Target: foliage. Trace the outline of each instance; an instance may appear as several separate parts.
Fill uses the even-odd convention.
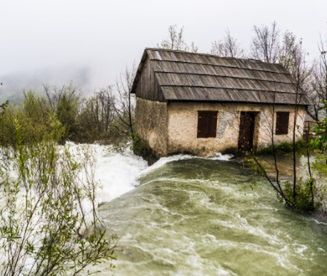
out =
[[[292,143],[287,142],[283,142],[276,145],[274,145],[274,149],[277,153],[281,154],[288,153],[292,152],[293,148],[293,147]],[[298,153],[299,152],[303,152],[305,149],[307,145],[307,144],[304,140],[300,140],[295,143],[295,147]],[[273,148],[271,145],[257,151],[258,156],[259,155],[264,154],[272,154],[273,152]]]
[[[63,140],[69,140],[67,139],[73,140],[77,135],[77,120],[79,104],[79,98],[74,89],[69,88],[65,92],[58,95],[54,112],[59,120],[63,126],[65,130],[63,137]]]
[[[314,163],[314,167],[319,173],[325,177],[327,177],[327,117],[326,117],[318,123],[315,129],[315,135],[314,139],[312,139],[311,143],[313,146],[319,150],[320,154],[316,159]],[[327,101],[324,101],[324,107],[326,111],[327,109]]]
[[[55,140],[61,143],[68,141],[87,143],[99,142],[104,143],[117,143],[126,142],[133,135],[134,106],[129,93],[133,75],[126,70],[126,80],[124,76],[114,92],[110,87],[95,93],[92,97],[86,98],[80,97],[76,89],[71,86],[65,86],[60,89],[44,87],[46,96],[39,96],[34,92],[30,91],[24,95],[24,101],[18,105],[5,105],[1,108],[0,127],[0,145],[16,146],[16,124],[20,124],[20,130],[23,144],[29,144],[41,141],[55,128],[59,132]]]
[[[24,135],[21,131],[23,126],[17,122],[16,127],[16,144],[14,148],[1,148],[0,171],[0,191],[1,195],[0,208],[0,275],[61,275],[68,272],[74,275],[84,269],[87,265],[96,263],[105,258],[112,258],[114,245],[105,238],[105,231],[97,215],[95,194],[96,186],[93,175],[92,157],[88,151],[75,152],[76,158],[72,155],[72,151],[67,147],[59,146],[53,141],[57,139],[58,132],[54,129],[40,142],[27,145],[23,143]]]
[[[327,151],[327,117],[325,117],[325,118],[318,122],[318,123],[315,128],[315,135],[316,133],[315,139],[313,139],[311,143],[322,152],[326,153]],[[325,101],[324,102],[324,107],[327,112],[327,100]]]
[[[327,176],[326,138],[327,136],[326,125],[326,121],[322,120],[317,126],[315,130],[315,135],[306,141],[301,141],[294,143],[284,143],[266,148],[256,154],[272,154],[275,159],[275,167],[276,179],[273,179],[267,172],[267,171],[256,157],[253,157],[257,165],[256,170],[266,177],[280,198],[282,198],[286,205],[295,209],[303,211],[312,211],[320,206],[321,203],[325,201],[326,194],[323,188],[319,184],[316,175],[314,177],[311,169],[311,165],[315,171],[317,173],[324,178]],[[293,152],[293,148],[297,154],[298,153],[304,154],[306,156],[309,175],[307,179],[294,179],[294,171],[293,174],[293,179],[292,183],[288,181],[281,181],[280,176],[281,173],[277,163],[277,156],[281,154]],[[310,157],[310,151],[315,152],[314,162],[311,164]],[[294,158],[293,160],[293,166],[295,163]]]
[[[80,107],[80,112],[77,119],[78,129],[77,135],[75,136],[75,140],[79,142],[90,142],[107,140],[111,140],[111,136],[113,136],[113,132],[115,132],[113,126],[113,122],[115,119],[115,114],[114,109],[115,99],[112,94],[110,89],[106,89],[100,91],[96,93],[91,97],[83,101]]]
[[[301,180],[297,182],[295,193],[296,191],[296,197],[294,202],[293,195],[293,184],[287,181],[285,182],[284,193],[286,197],[290,200],[291,206],[301,211],[313,211],[318,206],[315,206],[314,197],[316,191],[314,190],[316,189],[315,185],[315,181],[313,178],[309,178],[305,181]]]
[[[0,115],[2,115],[5,109],[8,105],[9,102],[7,101],[1,104],[0,105]]]
[[[52,138],[58,141],[64,130],[60,121],[56,117],[56,116],[51,110],[45,99],[35,95],[31,92],[27,92],[24,101],[20,106],[16,106],[8,105],[0,118],[0,144],[4,146],[16,146],[18,142],[17,139],[17,130],[19,130],[20,134],[21,143],[30,144],[41,141],[56,129],[57,136]]]
[[[322,154],[317,156],[316,156],[315,160],[313,164],[313,168],[322,176],[326,178],[327,178],[327,163],[326,156]]]

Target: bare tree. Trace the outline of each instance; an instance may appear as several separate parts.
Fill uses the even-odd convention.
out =
[[[280,178],[280,172],[278,164],[277,153],[274,137],[275,117],[275,99],[276,95],[274,93],[274,101],[272,109],[271,142],[272,148],[272,154],[274,161],[275,179],[273,180],[267,173],[258,159],[254,157],[256,163],[275,190],[288,206],[296,208],[310,209],[314,208],[314,189],[315,181],[312,174],[311,167],[309,137],[307,137],[306,149],[307,165],[309,178],[304,182],[298,178],[297,169],[297,125],[299,114],[299,106],[306,96],[310,96],[310,85],[312,73],[312,67],[307,64],[306,59],[306,53],[303,49],[301,39],[297,39],[293,33],[289,32],[285,32],[281,40],[276,23],[272,23],[271,27],[265,26],[259,28],[255,26],[255,37],[252,44],[252,53],[254,57],[266,62],[282,64],[290,73],[292,77],[292,84],[294,91],[293,97],[294,101],[293,105],[294,107],[292,127],[292,180],[283,185]],[[303,192],[308,186],[309,192]],[[302,207],[303,202],[306,202]]]
[[[186,43],[184,39],[184,27],[179,28],[175,25],[172,25],[168,27],[169,37],[158,44],[158,47],[161,48],[175,50],[180,50],[185,51],[196,52],[198,51],[198,47],[192,42],[189,44]]]
[[[291,74],[293,78],[298,89],[302,92],[309,90],[309,82],[312,71],[312,66],[309,66],[306,61],[306,57],[307,53],[303,49],[302,39],[297,39],[293,33],[289,32],[285,32],[278,55],[278,59],[276,61],[282,64]]]
[[[240,46],[236,38],[234,38],[231,34],[229,30],[228,30],[225,35],[223,39],[219,41],[214,41],[212,44],[211,53],[219,56],[226,57],[240,58],[244,57],[244,52],[242,48]]]
[[[65,128],[65,134],[62,140],[72,139],[70,140],[75,140],[77,136],[78,128],[77,124],[77,120],[79,109],[81,99],[77,89],[71,84],[65,85],[60,88],[49,88],[48,86],[44,86],[44,90],[47,98],[48,103],[53,112],[54,112],[61,123]]]
[[[272,149],[272,154],[274,159],[275,179],[274,181],[268,174],[258,159],[254,155],[254,160],[264,175],[280,197],[284,200],[287,206],[300,209],[311,210],[314,208],[314,189],[315,181],[312,174],[311,167],[309,144],[308,139],[306,147],[307,166],[309,175],[308,179],[304,182],[299,179],[297,173],[297,150],[296,146],[297,140],[297,125],[299,113],[299,107],[306,95],[305,90],[311,71],[306,62],[306,56],[303,50],[301,41],[297,42],[294,35],[286,32],[282,50],[279,54],[280,61],[284,63],[286,68],[290,71],[293,80],[294,94],[294,105],[293,103],[294,108],[292,128],[292,181],[286,183],[287,188],[282,183],[280,177],[280,172],[278,166],[277,154],[274,137],[275,119],[275,100],[276,94],[274,94],[274,100],[272,110],[271,141]],[[306,187],[309,187],[309,192],[305,191]]]
[[[293,178],[293,201],[296,202],[296,198],[297,172],[296,167],[297,163],[296,150],[296,130],[298,115],[299,106],[301,102],[304,98],[308,91],[310,77],[312,71],[312,67],[308,66],[306,59],[306,54],[303,48],[302,43],[302,39],[298,40],[294,34],[290,32],[286,32],[283,37],[283,40],[277,56],[279,62],[289,71],[292,76],[295,91],[294,100],[294,108],[293,127],[292,134]],[[308,164],[310,176],[312,178],[310,166],[310,158],[308,154]]]
[[[315,103],[314,108],[315,114],[315,118],[318,120],[321,116],[318,116],[323,112],[322,116],[326,116],[327,116],[327,114],[326,105],[324,104],[327,100],[327,48],[321,39],[319,46],[319,48],[320,56],[317,63],[315,64],[313,72],[313,79],[312,83],[313,93],[313,97],[312,97]]]
[[[78,117],[78,121],[79,137],[80,141],[92,142],[96,140],[105,140],[109,138],[111,133],[112,123],[115,118],[115,111],[114,107],[115,103],[115,98],[111,87],[97,91],[95,95],[83,101],[80,110]]]
[[[255,35],[252,41],[252,47],[251,45],[252,54],[253,58],[261,60],[265,62],[276,63],[278,59],[279,47],[280,49],[279,40],[279,31],[276,22],[272,22],[271,26],[261,26],[263,27],[254,26],[254,31]]]
[[[274,101],[272,106],[270,130],[271,144],[271,152],[273,159],[273,168],[274,172],[270,175],[260,160],[253,152],[252,157],[259,170],[268,181],[279,197],[283,200],[287,207],[290,207],[294,209],[299,209],[305,211],[312,211],[315,207],[315,180],[312,173],[311,166],[309,143],[307,139],[306,152],[308,174],[308,178],[304,181],[297,176],[297,165],[296,130],[298,114],[298,109],[301,97],[300,92],[295,92],[295,101],[297,102],[294,106],[294,113],[292,131],[292,157],[291,161],[292,171],[292,181],[287,181],[281,174],[278,155],[278,147],[275,142],[275,131],[276,121],[275,117],[276,103],[275,105],[276,94],[274,94]]]
[[[265,120],[272,123],[266,125],[264,131],[270,136],[271,140],[271,151],[273,159],[273,163],[275,174],[274,178],[269,175],[257,157],[256,157],[252,151],[252,156],[255,162],[259,169],[263,174],[277,194],[281,199],[285,202],[286,206],[291,207],[293,206],[292,202],[285,193],[283,187],[280,175],[280,171],[279,166],[276,146],[275,141],[275,129],[276,121],[275,117],[276,101],[276,93],[277,92],[273,91],[273,101],[271,111],[271,121],[270,119],[270,115],[267,114]]]
[[[118,100],[114,106],[115,112],[120,124],[116,127],[118,131],[129,136],[133,138],[134,136],[134,130],[133,125],[134,117],[135,103],[130,92],[131,91],[136,72],[136,67],[133,65],[131,69],[126,68],[126,70],[120,75],[120,79],[116,82],[115,89],[116,95],[117,93]]]

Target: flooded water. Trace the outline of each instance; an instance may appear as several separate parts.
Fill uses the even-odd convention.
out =
[[[287,210],[277,199],[271,188],[264,179],[255,175],[249,170],[241,167],[239,163],[231,161],[179,158],[184,160],[173,161],[144,171],[137,187],[107,203],[100,206],[100,213],[110,233],[117,234],[119,238],[116,253],[117,260],[111,274],[116,275],[327,275],[327,225],[305,216]],[[97,266],[93,271],[98,275],[109,275],[109,264],[104,263]]]

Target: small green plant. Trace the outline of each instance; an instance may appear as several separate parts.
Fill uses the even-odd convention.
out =
[[[322,155],[317,155],[315,160],[313,164],[313,168],[322,176],[325,177],[327,177],[327,163],[326,156]]]
[[[285,195],[289,200],[292,204],[292,207],[298,210],[305,211],[312,211],[316,208],[314,199],[315,189],[315,180],[312,178],[308,178],[308,179],[304,181],[301,178],[298,182],[296,186],[296,197],[294,202],[293,197],[293,188],[292,184],[288,181],[284,183],[285,187],[284,188],[284,193]]]

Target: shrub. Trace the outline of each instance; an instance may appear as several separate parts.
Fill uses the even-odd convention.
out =
[[[31,143],[41,141],[43,136],[50,132],[53,127],[53,123],[61,125],[60,134],[57,141],[63,143],[68,140],[80,143],[92,143],[96,142],[118,144],[125,143],[130,140],[133,135],[133,109],[130,103],[129,92],[121,95],[124,98],[117,100],[110,88],[97,92],[93,97],[83,99],[79,96],[74,87],[70,86],[64,86],[61,90],[55,89],[50,91],[47,87],[45,90],[47,97],[41,96],[37,96],[35,92],[30,91],[24,95],[24,99],[22,103],[17,106],[4,104],[0,104],[0,145],[15,145],[15,125],[17,121],[21,127],[21,135],[24,143]]]
[[[312,146],[318,149],[322,152],[327,152],[327,117],[317,124],[316,129],[315,127],[316,136],[311,142]]]
[[[293,147],[292,143],[284,142],[277,145],[275,145],[275,151],[278,153],[289,153],[293,151]],[[304,151],[304,150],[307,146],[307,144],[304,140],[300,140],[295,143],[295,145],[296,151],[299,152]],[[271,145],[269,146],[264,148],[257,151],[257,154],[271,154],[273,153],[273,149]]]
[[[292,207],[298,210],[305,211],[312,211],[316,208],[314,199],[315,189],[315,180],[311,178],[310,178],[305,181],[304,182],[301,178],[297,183],[295,191],[296,195],[294,202],[293,195],[293,187],[291,183],[289,182],[285,182],[284,193],[285,195],[292,204]]]
[[[57,141],[61,139],[64,129],[62,125],[59,121],[46,102],[44,98],[36,96],[30,92],[25,94],[24,102],[19,106],[8,106],[0,117],[0,144],[4,146],[10,146],[15,147],[17,143],[30,144],[37,143],[48,137],[51,132],[52,134],[52,138]],[[17,141],[17,130],[19,130],[19,135],[20,141]],[[55,129],[56,133],[56,138],[53,134]]]
[[[46,136],[40,142],[26,145],[21,143],[23,135],[19,126],[16,130],[17,137],[15,149],[1,148],[0,169],[0,191],[1,195],[0,210],[0,275],[51,275],[76,274],[90,264],[95,264],[103,259],[112,258],[114,246],[111,242],[105,238],[106,233],[97,214],[95,193],[96,189],[92,171],[92,157],[87,150],[78,152],[78,157],[74,158],[69,148],[65,147],[58,147],[54,141],[58,133],[55,129]]]
[[[327,163],[326,156],[322,155],[316,155],[316,156],[315,160],[313,164],[313,168],[321,175],[324,177],[327,177]]]

